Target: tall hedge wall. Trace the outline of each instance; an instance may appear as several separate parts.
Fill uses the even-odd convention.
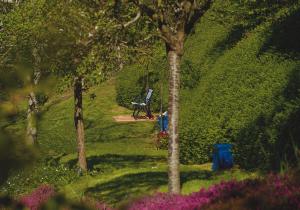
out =
[[[181,162],[186,163],[203,163],[211,160],[212,144],[217,143],[232,143],[234,147],[234,154],[236,162],[243,168],[278,168],[288,162],[292,164],[299,162],[297,147],[300,141],[300,44],[299,40],[300,34],[300,9],[290,8],[290,10],[284,10],[273,19],[261,23],[252,28],[247,28],[237,24],[226,25],[214,22],[211,17],[215,15],[213,10],[208,13],[197,26],[194,32],[186,42],[186,51],[182,61],[181,99],[180,104],[180,128]],[[144,67],[138,66],[129,66],[119,77],[117,86],[118,96],[122,95],[128,97],[118,101],[123,106],[142,90],[140,86],[141,77],[136,70]],[[166,65],[165,56],[161,55],[156,61],[155,67],[152,72],[157,75],[157,71],[165,69]],[[153,80],[154,85],[159,83],[159,77]],[[168,80],[164,76],[163,83]]]

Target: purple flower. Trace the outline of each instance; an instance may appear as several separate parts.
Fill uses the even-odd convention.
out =
[[[202,189],[198,192],[193,193],[189,195],[172,195],[161,193],[156,194],[156,195],[144,198],[132,204],[129,208],[131,210],[157,210],[155,209],[167,210],[171,209],[174,210],[195,209],[199,209],[204,206],[215,200],[223,194],[234,190],[238,190],[244,186],[243,182],[229,181],[231,182],[222,182],[207,189],[208,190]]]
[[[34,190],[31,194],[24,196],[20,198],[20,202],[27,207],[32,210],[36,210],[45,202],[56,193],[53,187],[48,185],[41,185],[41,186]]]

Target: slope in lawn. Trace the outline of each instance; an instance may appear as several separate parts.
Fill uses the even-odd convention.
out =
[[[168,179],[167,172],[167,150],[157,150],[153,142],[155,135],[155,122],[121,123],[116,123],[112,117],[116,115],[130,114],[130,111],[118,106],[115,101],[116,94],[114,79],[88,91],[84,97],[84,112],[86,132],[86,149],[89,172],[86,176],[78,177],[76,168],[77,158],[75,135],[73,120],[73,97],[67,97],[47,107],[46,111],[41,115],[39,126],[39,146],[42,154],[38,163],[30,169],[12,175],[5,185],[1,187],[1,192],[8,192],[14,194],[21,194],[29,191],[43,183],[48,183],[54,185],[71,199],[80,199],[84,194],[113,205],[118,205],[133,198],[158,191],[166,191]],[[210,171],[210,163],[200,166],[196,165],[186,166],[181,166],[181,176],[183,193],[187,194],[194,191],[198,191],[200,187],[206,187],[221,180],[226,180],[234,178],[241,179],[256,175],[236,170],[215,174]],[[96,94],[95,100],[88,97],[92,93]]]

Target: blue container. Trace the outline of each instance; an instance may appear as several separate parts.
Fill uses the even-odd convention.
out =
[[[232,149],[232,145],[230,144],[215,144],[214,147],[213,157],[213,161],[212,170],[215,171],[222,169],[228,169],[233,167],[233,158],[231,150]]]
[[[160,127],[160,131],[167,131],[168,129],[168,117],[167,113],[164,113],[164,114],[158,117],[158,123]]]

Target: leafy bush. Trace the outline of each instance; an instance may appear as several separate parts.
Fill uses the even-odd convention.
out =
[[[278,168],[284,158],[289,163],[296,163],[294,150],[299,146],[295,141],[300,136],[296,128],[299,124],[299,95],[300,85],[296,82],[300,77],[298,57],[292,56],[279,48],[278,42],[284,42],[296,36],[292,33],[300,34],[299,30],[290,29],[294,23],[300,20],[297,12],[292,8],[289,13],[281,16],[272,21],[264,22],[251,31],[231,48],[225,50],[210,66],[210,71],[205,72],[201,78],[198,87],[183,96],[181,106],[181,161],[186,163],[191,162],[203,163],[209,161],[213,143],[234,143],[236,162],[245,168]],[[207,42],[203,42],[197,45],[199,49]],[[294,31],[287,35],[285,31]],[[282,36],[278,36],[281,30]],[[207,58],[212,60],[215,58]]]
[[[181,163],[203,163],[211,161],[212,145],[216,143],[232,143],[234,147],[234,157],[237,163],[244,168],[278,169],[286,165],[295,165],[299,159],[298,150],[300,144],[295,140],[299,138],[300,106],[300,73],[299,69],[300,46],[297,38],[300,34],[300,30],[296,27],[300,21],[299,5],[283,5],[275,8],[272,16],[255,21],[249,17],[242,20],[230,21],[233,17],[230,11],[235,11],[238,6],[219,1],[215,3],[212,8],[205,15],[185,43],[185,53],[182,60],[180,111],[180,125]],[[141,86],[142,77],[137,70],[146,68],[137,65],[129,66],[119,77],[117,83],[118,103],[123,106],[130,107],[130,101],[136,96],[140,95],[144,90]],[[166,60],[162,51],[158,51],[149,68],[149,72],[154,75],[158,75],[157,69],[161,69],[162,64],[166,65]],[[218,18],[220,9],[227,11],[226,25]],[[167,92],[165,84],[164,97],[167,101]],[[159,83],[159,78],[153,80],[153,84]],[[160,106],[154,103],[155,110]],[[247,12],[247,8],[243,6],[242,10]],[[166,75],[163,80],[167,81]]]
[[[168,137],[168,133],[166,132],[160,132],[157,134],[157,138],[155,140],[155,145],[157,149],[163,149],[167,150],[168,148],[168,142],[169,138]]]
[[[163,111],[167,110],[168,92],[168,68],[165,53],[163,49],[158,49],[156,54],[152,59],[151,57],[152,62],[147,65],[136,64],[125,67],[124,71],[119,74],[117,78],[116,88],[117,92],[117,101],[119,105],[129,108],[132,108],[131,103],[133,101],[143,101],[145,97],[147,86],[154,90],[152,98],[151,106],[154,111],[159,111],[161,107],[161,97],[162,99],[162,105]],[[200,76],[199,69],[195,67],[195,64],[187,58],[184,58],[182,63],[181,74],[181,87],[184,89],[191,89],[197,86]]]
[[[78,178],[78,175],[75,170],[70,169],[64,166],[59,164],[47,163],[43,161],[32,166],[31,170],[22,170],[11,173],[9,177],[4,184],[0,187],[0,191],[7,194],[12,195],[17,195],[21,194],[28,193],[41,185],[45,184],[52,185],[55,187],[63,186],[72,182]]]
[[[49,98],[48,97],[45,93],[41,92],[39,92],[36,94],[36,98],[37,100],[39,105],[43,105],[47,102]]]
[[[131,101],[144,102],[147,91],[147,87],[154,90],[153,95],[151,99],[151,106],[152,110],[156,111],[160,111],[161,101],[161,93],[163,97],[162,105],[164,109],[166,108],[167,96],[167,85],[166,72],[167,66],[166,62],[162,53],[158,50],[157,56],[156,54],[154,59],[153,57],[154,62],[150,64],[137,64],[125,67],[125,69],[118,75],[116,88],[117,92],[117,100],[118,104],[128,108],[132,108]],[[161,86],[164,89],[161,92]]]

